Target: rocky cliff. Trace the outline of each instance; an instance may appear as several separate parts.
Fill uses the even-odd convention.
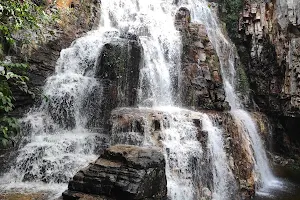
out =
[[[299,152],[299,135],[295,125],[300,120],[299,116],[300,112],[299,73],[300,51],[299,47],[300,27],[299,15],[300,9],[300,2],[296,1],[273,0],[268,2],[254,1],[245,1],[241,11],[238,29],[236,33],[238,33],[238,38],[234,38],[238,48],[242,63],[245,68],[252,92],[252,96],[254,104],[252,108],[268,114],[273,126],[274,142],[273,150],[278,153],[282,153],[288,156],[292,156],[296,159]]]
[[[30,67],[28,72],[28,76],[30,80],[28,84],[30,90],[34,94],[26,94],[17,88],[13,88],[13,93],[16,100],[14,103],[16,108],[13,114],[15,116],[20,117],[25,113],[36,103],[38,103],[41,99],[46,97],[41,96],[42,92],[42,86],[44,86],[46,78],[53,74],[55,69],[56,63],[60,55],[61,50],[67,48],[75,39],[84,35],[87,31],[91,30],[98,25],[100,13],[99,14],[100,5],[97,1],[91,0],[87,0],[77,4],[76,8],[65,10],[62,8],[58,8],[55,4],[47,7],[45,11],[49,15],[47,16],[54,19],[47,24],[41,24],[39,30],[23,30],[15,35],[17,42],[17,44],[12,53],[7,59],[17,62],[27,63]],[[29,43],[23,42],[23,40],[30,41]]]

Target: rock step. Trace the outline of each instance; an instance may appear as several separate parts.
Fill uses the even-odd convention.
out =
[[[108,200],[112,199],[119,200],[145,199],[149,200],[151,199],[162,200],[167,198],[167,183],[165,171],[165,162],[163,154],[157,149],[149,147],[140,147],[128,145],[117,145],[109,148],[94,162],[84,169],[80,170],[69,183],[68,190],[63,193],[63,200],[88,199],[99,199]],[[97,195],[101,196],[88,196],[88,194]]]

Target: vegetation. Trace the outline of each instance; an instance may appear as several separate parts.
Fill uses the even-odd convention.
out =
[[[10,115],[14,108],[14,94],[12,93],[12,89],[18,88],[25,92],[29,93],[26,83],[28,79],[25,74],[29,66],[27,64],[21,63],[7,62],[4,56],[15,54],[21,55],[22,59],[26,60],[27,56],[30,56],[32,50],[36,49],[40,43],[43,43],[56,36],[56,30],[58,29],[63,30],[64,33],[69,32],[73,33],[74,29],[70,30],[69,24],[80,24],[80,26],[90,26],[91,22],[94,18],[83,17],[85,13],[90,13],[92,9],[90,6],[89,1],[80,1],[80,7],[79,5],[79,1],[71,1],[59,0],[55,1],[51,0],[0,0],[0,149],[1,147],[1,143],[5,146],[9,142],[13,142],[12,138],[19,130],[17,120]],[[72,6],[76,8],[76,13],[74,9],[67,9]],[[62,2],[68,2],[61,7]]]
[[[14,107],[13,102],[14,98],[11,90],[11,86],[16,86],[25,92],[28,92],[26,82],[28,81],[28,77],[19,74],[22,72],[26,70],[28,66],[24,64],[13,63],[8,63],[0,62],[0,69],[0,137],[3,145],[6,146],[8,141],[13,141],[8,137],[18,132],[19,129],[18,124],[16,119],[8,116],[8,113],[13,110]],[[15,73],[14,71],[18,71],[19,73]]]
[[[237,68],[237,74],[238,82],[237,89],[242,95],[247,96],[249,92],[250,88],[249,82],[244,68],[243,65],[239,65]]]
[[[36,13],[40,10],[39,7],[34,4],[30,1],[7,0],[4,0],[0,2],[0,32],[1,44],[2,44],[6,45],[4,47],[6,51],[8,49],[7,48],[15,43],[15,41],[13,37],[13,34],[22,29],[28,28],[31,29],[35,27],[38,27],[37,22]]]
[[[221,10],[220,11],[222,19],[226,24],[226,27],[229,34],[229,36],[235,43],[236,41],[234,40],[238,40],[238,28],[240,13],[243,9],[243,6],[244,0],[222,0],[220,7]]]
[[[19,129],[17,121],[15,118],[9,116],[9,112],[10,112],[14,109],[13,101],[14,99],[11,87],[17,87],[23,91],[28,93],[26,82],[28,81],[28,77],[24,76],[25,71],[29,67],[25,64],[21,63],[15,63],[4,61],[4,55],[7,55],[16,42],[13,35],[22,29],[32,29],[38,27],[37,18],[37,14],[41,9],[36,5],[30,1],[6,0],[2,0],[0,3],[0,140],[5,147],[9,141],[13,143],[13,140],[9,137],[17,133]]]

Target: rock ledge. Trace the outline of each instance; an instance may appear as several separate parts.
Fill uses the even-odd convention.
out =
[[[67,200],[80,199],[102,199],[131,200],[135,199],[152,200],[162,200],[167,198],[167,184],[165,172],[165,162],[163,154],[156,149],[149,147],[141,147],[126,145],[117,145],[109,148],[93,163],[92,163],[87,167],[79,171],[69,183],[69,189],[63,193],[63,199]],[[102,195],[98,197],[92,196],[88,197],[84,194]]]

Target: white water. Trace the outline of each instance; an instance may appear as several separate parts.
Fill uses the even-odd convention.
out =
[[[169,119],[170,127],[162,131],[162,143],[163,143],[166,160],[166,170],[168,189],[168,195],[172,200],[176,200],[189,199],[189,200],[196,199],[201,196],[198,193],[201,188],[197,187],[200,181],[199,179],[194,180],[194,176],[200,173],[200,163],[203,158],[202,153],[202,147],[200,143],[197,138],[197,134],[198,132],[192,121],[188,117],[184,115],[184,111],[177,109],[177,111],[170,111],[170,108],[161,108],[164,110],[170,115]]]
[[[85,127],[87,120],[84,105],[87,97],[96,87],[100,87],[93,75],[93,67],[104,43],[110,42],[109,31],[117,31],[116,36],[123,33],[130,33],[139,35],[145,53],[144,58],[145,66],[142,73],[140,99],[140,104],[159,105],[172,105],[172,77],[176,77],[177,69],[180,58],[180,37],[173,24],[172,11],[175,11],[172,4],[164,3],[159,0],[149,2],[131,1],[111,0],[102,2],[101,23],[98,30],[90,32],[85,36],[75,41],[71,47],[63,50],[57,63],[54,75],[48,78],[43,91],[45,98],[40,108],[31,111],[23,120],[29,128],[27,136],[16,160],[10,171],[1,178],[1,190],[18,189],[34,189],[31,185],[45,182],[51,184],[47,190],[66,189],[66,185],[62,187],[55,185],[66,182],[81,168],[97,157],[94,153],[95,145],[100,135],[95,133],[90,133]],[[26,185],[23,181],[30,181]]]
[[[189,200],[196,199],[201,196],[199,179],[194,176],[200,176],[199,168],[200,164],[202,148],[197,138],[197,130],[192,121],[188,121],[178,108],[171,107],[174,103],[174,97],[173,84],[177,82],[181,52],[181,39],[179,34],[174,25],[174,16],[178,8],[174,5],[172,0],[154,0],[150,1],[134,0],[125,1],[121,0],[104,1],[102,7],[104,12],[104,16],[111,16],[109,22],[103,21],[106,27],[112,26],[123,32],[129,32],[139,36],[144,50],[144,66],[141,70],[139,101],[140,106],[154,107],[161,106],[158,109],[167,113],[171,116],[169,119],[170,127],[164,130],[163,144],[167,164],[166,169],[168,184],[168,196],[173,200],[180,200],[185,199]],[[131,137],[137,135],[134,133],[126,134],[125,138],[115,138],[113,142],[127,139],[129,143],[140,139]],[[122,136],[117,133],[117,137]]]
[[[102,22],[104,28],[111,27],[115,28],[121,32],[127,32],[136,35],[138,35],[144,50],[144,68],[142,68],[140,83],[139,102],[141,106],[154,106],[169,105],[173,104],[172,93],[173,88],[172,85],[176,79],[181,56],[180,51],[181,43],[180,36],[174,25],[174,12],[176,12],[176,7],[173,5],[171,0],[164,1],[160,0],[143,1],[141,0],[130,0],[126,1],[122,0],[111,0],[107,1],[103,1],[101,6],[103,15]]]
[[[214,126],[212,122],[207,115],[203,115],[203,130],[208,132],[208,147],[210,155],[212,166],[213,171],[214,187],[214,191],[212,196],[214,200],[218,200],[222,199],[227,200],[233,199],[234,195],[238,192],[235,179],[233,174],[230,168],[224,146],[224,143],[222,135],[222,130],[215,126]]]
[[[268,188],[276,187],[280,187],[281,185],[280,181],[277,180],[272,173],[272,172],[267,161],[268,161],[267,155],[259,134],[257,130],[257,126],[249,113],[243,110],[239,109],[240,110],[233,110],[232,112],[235,119],[244,129],[244,132],[246,132],[250,138],[252,148],[254,153],[255,163],[255,168],[257,171],[256,176],[255,178],[259,188],[263,191],[267,191]]]
[[[229,166],[224,146],[221,129],[214,125],[211,119],[206,114],[169,106],[161,106],[163,107],[145,108],[140,108],[147,113],[163,113],[163,119],[159,122],[161,127],[159,140],[152,136],[156,134],[151,129],[151,118],[149,122],[148,114],[145,114],[143,122],[146,124],[145,129],[144,139],[139,138],[143,135],[137,136],[137,133],[126,134],[129,132],[116,132],[112,137],[113,141],[117,140],[127,144],[131,144],[137,139],[144,142],[139,145],[153,145],[162,147],[166,160],[166,169],[168,192],[168,196],[173,200],[180,200],[185,199],[189,200],[205,198],[211,198],[214,200],[230,200],[237,196],[238,192],[234,176]],[[207,132],[208,140],[205,147],[199,141],[199,131]],[[198,128],[193,121],[198,119],[201,125]],[[211,189],[212,194],[209,193]],[[125,133],[126,137],[123,137]]]
[[[102,33],[98,31],[94,31],[74,42],[71,47],[63,50],[57,63],[54,75],[48,78],[43,90],[44,99],[41,106],[29,112],[21,121],[25,124],[22,131],[25,135],[23,141],[18,152],[18,155],[10,170],[0,180],[1,184],[0,187],[1,191],[19,191],[33,192],[40,191],[53,192],[53,194],[58,194],[67,188],[67,184],[71,177],[80,169],[98,157],[93,153],[96,147],[96,143],[102,144],[98,141],[106,138],[98,133],[93,133],[84,128],[87,120],[84,105],[89,95],[96,87],[100,87],[99,83],[92,77],[85,75],[90,66],[92,69],[97,57],[103,43],[101,38]]]
[[[226,94],[226,99],[229,103],[232,110],[232,114],[235,118],[242,125],[244,130],[245,136],[249,138],[251,142],[255,161],[255,170],[257,177],[258,189],[264,189],[278,184],[278,182],[272,173],[268,161],[263,143],[258,131],[255,123],[253,119],[249,113],[242,108],[242,104],[235,90],[236,81],[235,61],[236,55],[234,46],[227,38],[223,33],[219,23],[216,15],[213,11],[208,5],[206,1],[202,0],[198,1],[194,0],[188,0],[184,3],[187,3],[187,7],[191,10],[192,15],[192,19],[197,22],[204,24],[208,32],[209,38],[216,50],[220,61],[221,68],[223,81]]]

